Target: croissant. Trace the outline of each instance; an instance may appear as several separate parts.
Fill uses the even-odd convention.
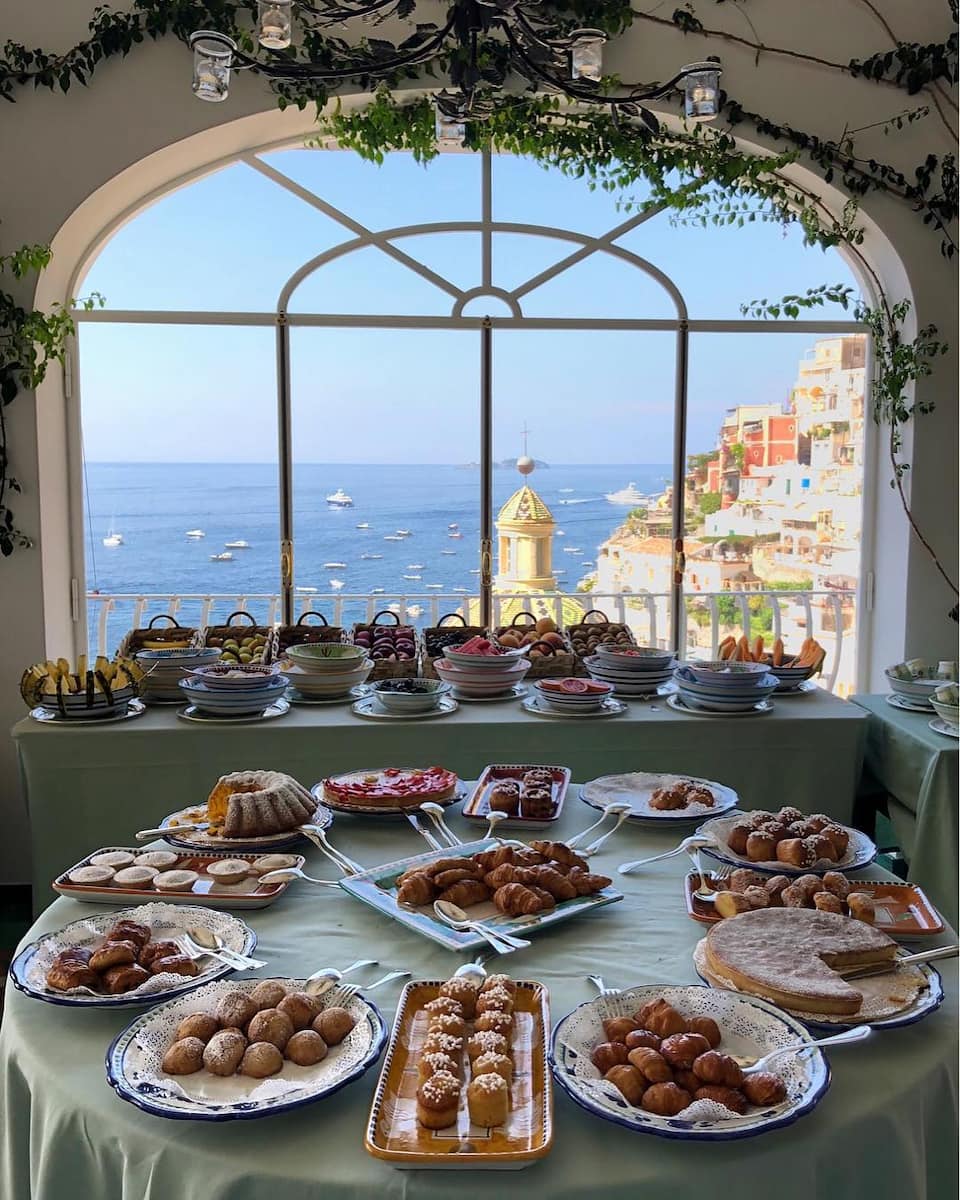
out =
[[[120,920],[105,934],[105,941],[109,942],[120,941],[129,941],[134,943],[139,951],[151,940],[152,933],[149,926],[128,920]]]
[[[455,883],[441,892],[438,898],[452,903],[464,908],[487,900],[490,896],[490,890],[480,879],[465,879]]]
[[[407,876],[398,889],[397,898],[398,903],[416,906],[432,903],[435,893],[433,882],[425,873],[416,872]]]
[[[432,876],[434,884],[438,889],[443,890],[463,880],[472,879],[477,879],[478,874],[474,864],[469,865],[475,869],[456,868],[444,871]]]
[[[533,883],[526,885],[541,901],[541,911],[546,911],[555,908],[556,902],[554,898],[550,892],[543,888]]]
[[[80,986],[93,987],[97,982],[97,975],[89,966],[91,950],[79,947],[73,947],[60,953],[47,971],[46,980],[47,986],[55,990],[65,991]]]
[[[557,901],[571,899],[578,894],[575,884],[566,876],[549,865],[543,865],[530,870],[530,882],[545,890]]]
[[[512,863],[504,863],[488,873],[484,876],[484,881],[493,891],[509,882],[527,883],[532,880],[535,868],[529,868],[519,867]]]
[[[455,857],[448,857],[440,859],[421,868],[424,873],[431,877],[435,877],[443,872],[451,870],[467,870],[473,875],[479,877],[482,872],[478,864],[474,863],[471,858]]]
[[[513,862],[516,854],[515,847],[505,845],[495,847],[487,851],[481,852],[473,856],[472,859],[484,873],[492,871],[500,865]]]
[[[587,862],[581,858],[564,843],[551,841],[535,841],[530,844],[534,850],[542,854],[545,858],[572,866],[579,867],[583,869],[587,869]]]
[[[519,883],[508,883],[499,888],[494,894],[493,901],[498,909],[508,915],[513,916],[528,915],[542,911],[545,906],[541,897],[528,887]]]
[[[150,977],[150,973],[135,963],[111,966],[105,970],[100,978],[103,989],[109,994],[121,994],[139,986]]]
[[[545,857],[535,849],[527,848],[523,848],[515,851],[514,862],[519,865],[530,867],[540,865],[547,861]]]
[[[575,868],[567,875],[567,880],[575,889],[577,895],[588,895],[595,894],[611,884],[611,878]]]

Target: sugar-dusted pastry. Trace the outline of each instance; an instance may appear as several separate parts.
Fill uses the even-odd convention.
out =
[[[479,1074],[472,1079],[467,1088],[467,1099],[470,1119],[473,1124],[487,1128],[491,1128],[505,1123],[509,1113],[509,1086],[501,1075],[494,1073]]]
[[[287,994],[276,1006],[278,1011],[286,1014],[290,1019],[295,1031],[307,1029],[320,1011],[320,1002],[314,997],[304,992],[295,991]]]
[[[462,1003],[450,996],[442,995],[424,1005],[424,1011],[430,1016],[439,1013],[448,1013],[460,1016],[464,1015]]]
[[[190,870],[171,870],[160,873],[154,877],[153,885],[158,891],[177,892],[190,891],[199,878],[198,872]]]
[[[461,1067],[458,1059],[449,1055],[440,1052],[420,1053],[417,1062],[418,1078],[421,1083],[440,1072],[446,1072],[453,1075],[459,1079],[461,1074]]]
[[[784,890],[792,884],[791,877],[782,874],[771,876],[764,880],[763,885],[767,891],[770,898],[770,905],[778,907],[782,906],[782,894]]]
[[[462,1008],[462,1015],[468,1020],[472,1020],[476,1010],[476,1001],[479,989],[476,983],[464,977],[454,977],[442,984],[439,996],[451,998],[459,1002]]]
[[[752,862],[768,862],[777,859],[777,849],[779,844],[774,836],[758,830],[751,833],[746,840],[746,855]]]
[[[740,1087],[743,1080],[743,1073],[739,1065],[733,1057],[713,1050],[700,1054],[692,1064],[691,1068],[696,1076],[707,1084],[715,1084],[733,1088]]]
[[[720,1044],[722,1037],[718,1024],[714,1019],[706,1016],[700,1016],[687,1019],[688,1032],[700,1034],[707,1040],[711,1049],[715,1049]]]
[[[205,1047],[205,1042],[194,1036],[187,1036],[178,1039],[169,1046],[162,1059],[161,1066],[164,1073],[174,1075],[183,1075],[197,1073],[203,1066],[203,1058]]]
[[[195,960],[179,952],[178,954],[154,958],[150,966],[150,972],[155,975],[167,973],[191,977],[195,977],[200,973],[200,969]]]
[[[769,893],[763,886],[747,887],[742,894],[749,904],[751,909],[764,908],[769,907],[771,903],[771,898]]]
[[[312,1023],[312,1029],[320,1035],[328,1045],[336,1045],[341,1043],[354,1028],[356,1021],[349,1011],[339,1006],[331,1006],[321,1011]]]
[[[205,1045],[219,1031],[219,1023],[214,1015],[207,1013],[194,1013],[184,1018],[178,1025],[176,1032],[177,1040],[189,1039],[198,1040]]]
[[[792,866],[808,868],[814,865],[817,860],[816,855],[811,847],[805,839],[791,838],[779,842],[776,847],[776,860]]]
[[[240,1074],[256,1078],[265,1078],[279,1073],[283,1065],[283,1056],[278,1048],[270,1042],[259,1041],[250,1043],[245,1050],[238,1069]]]
[[[747,1110],[747,1100],[743,1093],[737,1089],[720,1085],[702,1085],[694,1094],[695,1100],[708,1100],[719,1104],[739,1115],[745,1114]]]
[[[603,1042],[595,1046],[591,1054],[591,1061],[601,1073],[605,1074],[612,1067],[628,1063],[628,1047],[623,1043],[611,1043]]]
[[[509,1056],[495,1053],[487,1052],[477,1057],[472,1064],[472,1073],[475,1078],[486,1073],[495,1073],[500,1075],[508,1085],[512,1082],[513,1074],[513,1063]]]
[[[272,871],[291,868],[297,866],[297,857],[293,855],[276,853],[261,856],[252,862],[252,868],[259,876]]]
[[[274,1044],[281,1053],[295,1031],[293,1023],[288,1015],[278,1009],[266,1009],[256,1013],[247,1025],[247,1037],[252,1042],[266,1041]]]
[[[263,980],[254,987],[249,994],[248,998],[255,1011],[277,1007],[287,994],[287,988],[276,980]]]
[[[324,1059],[328,1052],[327,1044],[320,1035],[311,1029],[305,1029],[297,1032],[292,1036],[285,1047],[284,1056],[293,1063],[300,1066],[311,1066],[315,1065]]]
[[[111,866],[84,866],[76,868],[69,872],[68,877],[69,882],[79,886],[110,886],[114,880],[116,872]]]
[[[467,1050],[469,1058],[472,1062],[483,1053],[509,1054],[509,1043],[505,1037],[491,1031],[486,1031],[473,1034],[467,1041]]]
[[[245,860],[235,859],[224,859],[211,862],[206,868],[206,873],[218,883],[226,885],[235,884],[244,880],[250,872],[250,866]]]
[[[485,1012],[494,1011],[512,1013],[514,1006],[513,996],[505,988],[494,988],[489,990],[481,991],[476,1002],[476,1014],[480,1015]]]
[[[203,1054],[203,1066],[213,1074],[225,1077],[234,1074],[242,1061],[247,1045],[247,1040],[238,1029],[222,1029],[205,1046]]]
[[[149,974],[146,970],[135,963],[113,965],[100,974],[100,987],[108,994],[123,994],[140,986],[149,978]]]
[[[644,1093],[640,1103],[645,1110],[658,1115],[672,1117],[683,1111],[693,1101],[690,1093],[671,1082],[652,1084]]]
[[[424,1127],[432,1129],[444,1129],[455,1123],[459,1108],[461,1083],[454,1075],[444,1072],[439,1072],[420,1084],[417,1093],[417,1119]]]
[[[150,887],[154,878],[158,873],[156,868],[141,866],[129,866],[117,871],[112,882],[116,886],[141,889]]]
[[[824,890],[814,894],[812,898],[813,905],[817,910],[836,913],[842,915],[844,912],[844,904],[842,900],[831,892]]]
[[[822,883],[823,889],[831,893],[844,901],[852,889],[852,885],[842,873],[837,871],[826,871],[822,878]]]
[[[92,953],[89,962],[90,967],[95,971],[100,972],[112,966],[136,962],[139,952],[137,947],[133,942],[125,941],[118,941],[104,943]]]
[[[462,1017],[454,1014],[440,1013],[429,1016],[428,1033],[438,1032],[447,1034],[460,1039],[464,1039],[466,1032],[466,1023]]]
[[[652,1049],[659,1050],[662,1039],[649,1030],[633,1028],[625,1035],[623,1040],[628,1050],[644,1047]]]
[[[795,884],[791,884],[781,891],[780,899],[782,906],[786,908],[804,908],[808,906],[808,896],[806,890],[801,886]]]
[[[152,934],[150,927],[142,923],[126,919],[115,922],[105,935],[105,941],[132,941],[140,950],[151,940]]]
[[[488,1010],[478,1016],[474,1024],[474,1028],[476,1032],[492,1031],[506,1037],[510,1036],[513,1025],[513,1014],[495,1010]]]
[[[762,1072],[744,1077],[741,1087],[747,1099],[752,1104],[762,1106],[769,1106],[782,1103],[786,1098],[787,1090],[784,1081],[778,1076],[769,1072]]]
[[[752,907],[749,899],[744,894],[731,891],[721,891],[717,895],[713,905],[717,915],[722,918],[733,917],[740,913],[750,911]]]
[[[727,844],[729,849],[735,854],[742,855],[746,854],[746,847],[747,841],[754,828],[749,824],[744,822],[733,825],[727,837]]]
[[[140,853],[133,859],[133,865],[154,868],[159,872],[173,868],[179,860],[179,855],[171,851],[155,850]]]
[[[515,781],[503,780],[494,784],[490,791],[488,799],[488,806],[491,811],[504,812],[514,816],[519,812],[520,802],[520,787]]]
[[[846,855],[849,844],[849,834],[847,830],[836,824],[831,823],[821,829],[821,834],[832,842],[839,862]]]
[[[788,824],[804,820],[804,815],[800,810],[793,806],[784,806],[779,811],[777,815],[781,821]]]
[[[814,862],[828,861],[835,862],[840,858],[831,839],[821,834],[814,834],[804,839],[804,845],[808,847],[810,852],[814,856]]]
[[[457,1058],[462,1054],[464,1042],[463,1037],[434,1030],[428,1033],[423,1043],[423,1053],[442,1053]]]
[[[626,1036],[636,1028],[636,1021],[631,1017],[615,1017],[603,1019],[602,1024],[606,1040],[613,1042],[620,1041],[626,1042]]]
[[[645,1047],[641,1047],[628,1051],[628,1061],[643,1077],[649,1083],[659,1083],[671,1081],[673,1077],[673,1070],[664,1058],[658,1051]]]
[[[662,1041],[659,1052],[672,1067],[687,1069],[692,1068],[695,1060],[700,1056],[710,1051],[710,1045],[706,1038],[699,1034],[687,1032],[671,1035]]]
[[[611,1067],[605,1074],[604,1078],[616,1087],[630,1104],[636,1105],[640,1103],[647,1087],[647,1082],[640,1072],[633,1066],[628,1063]]]
[[[97,973],[89,966],[93,951],[85,947],[74,946],[63,951],[56,957],[48,970],[45,978],[47,986],[55,990],[64,991],[83,986],[94,987],[97,982]]]
[[[517,990],[516,982],[509,976],[504,973],[492,973],[486,977],[481,986],[481,992],[488,992],[495,989],[501,989],[505,990],[513,997],[515,997]]]
[[[234,990],[224,994],[217,1005],[216,1016],[222,1028],[244,1028],[258,1011],[257,1005],[247,993],[238,990]]]
[[[872,925],[876,922],[876,905],[869,893],[850,891],[845,899],[849,909],[849,915],[859,921]]]
[[[825,814],[813,814],[803,819],[811,833],[819,833],[829,826],[834,824],[833,819]]]
[[[766,877],[749,868],[738,868],[731,873],[728,884],[730,890],[741,894],[747,887],[764,885]]]
[[[109,867],[115,870],[130,866],[135,860],[135,855],[129,851],[119,850],[101,852],[92,856],[89,861],[91,865]]]

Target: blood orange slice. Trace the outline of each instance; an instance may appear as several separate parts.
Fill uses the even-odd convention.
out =
[[[585,693],[591,690],[587,681],[579,678],[565,678],[560,682],[560,687],[563,692],[570,694],[580,694]]]

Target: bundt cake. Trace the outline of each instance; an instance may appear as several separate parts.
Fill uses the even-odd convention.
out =
[[[248,771],[233,773],[220,778],[208,797],[207,810],[211,834],[228,838],[259,837],[285,832],[311,820],[316,810],[316,801],[306,789],[290,776],[275,771]]]

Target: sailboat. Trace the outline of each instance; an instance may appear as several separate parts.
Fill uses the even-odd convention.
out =
[[[342,589],[345,585],[344,581],[336,579],[330,579],[329,581],[330,587],[336,590]]]

